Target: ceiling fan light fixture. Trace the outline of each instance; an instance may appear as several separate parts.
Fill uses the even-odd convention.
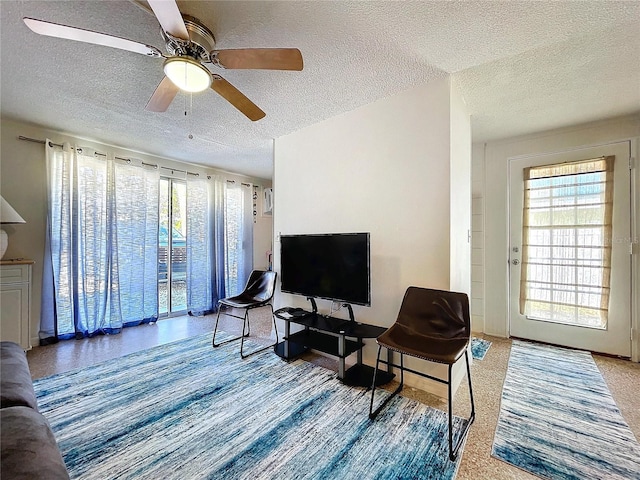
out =
[[[212,78],[210,72],[202,65],[197,61],[189,57],[183,56],[181,57],[174,57],[167,59],[164,63],[163,69],[166,76],[180,89],[184,91],[194,93],[203,91],[207,89],[211,86]]]

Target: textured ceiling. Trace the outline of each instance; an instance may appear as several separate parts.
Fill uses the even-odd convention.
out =
[[[180,92],[166,113],[150,113],[143,108],[162,77],[162,60],[110,48],[36,35],[20,19],[25,16],[117,35],[165,50],[156,18],[135,1],[1,1],[1,115],[114,145],[263,178],[272,176],[272,139],[447,74],[453,74],[472,115],[473,141],[486,141],[640,112],[640,2],[494,1],[377,2],[371,1],[177,1],[182,13],[197,17],[215,33],[218,48],[299,47],[304,57],[304,71],[219,70],[220,74],[264,110],[268,116],[253,123],[211,90],[191,96]]]

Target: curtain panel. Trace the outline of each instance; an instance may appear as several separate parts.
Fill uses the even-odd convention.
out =
[[[158,282],[160,173],[158,168],[139,166],[66,143],[63,148],[51,147],[48,139],[46,145],[47,185],[48,204],[40,336],[42,344],[68,338],[79,338],[99,334],[120,332],[123,327],[156,321],[159,314]],[[253,268],[253,206],[251,185],[228,182],[220,175],[207,179],[188,174],[186,180],[186,262],[187,312],[192,315],[202,315],[216,311],[219,299],[241,293]]]
[[[238,218],[237,201],[228,202],[227,181],[221,176],[213,176],[206,181],[197,177],[187,178],[187,207],[189,211],[187,230],[187,308],[190,315],[203,315],[217,310],[219,300],[235,294],[237,281],[230,283],[227,279],[241,268],[244,273],[247,264],[252,264],[252,258],[245,258],[246,252],[237,252],[238,245],[243,245],[234,238],[230,243],[227,235],[240,235],[242,231],[235,226],[245,224],[244,220]],[[226,229],[229,223],[233,224],[232,229]]]
[[[225,246],[225,288],[228,296],[236,295],[242,292],[253,268],[253,197],[251,185],[228,180],[225,184],[226,191],[224,200],[225,232],[224,238]]]
[[[44,344],[52,340],[119,332],[122,327],[157,320],[157,269],[152,263],[157,257],[158,173],[137,167],[116,164],[114,160],[97,154],[89,149],[66,145],[61,149],[52,147],[47,139],[46,150],[48,210],[43,283],[42,315],[40,336]]]
[[[115,161],[115,231],[112,281],[117,284],[117,290],[121,298],[127,300],[121,302],[120,310],[124,327],[155,321],[158,317],[158,272],[159,173],[157,168],[139,167]]]
[[[187,309],[190,315],[202,315],[212,312],[214,307],[214,290],[215,284],[214,279],[212,237],[212,220],[210,216],[210,185],[208,181],[195,176],[187,175],[187,227],[186,244],[187,266]]]

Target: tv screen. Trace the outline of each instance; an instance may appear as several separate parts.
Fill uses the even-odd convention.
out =
[[[360,305],[370,306],[370,256],[369,233],[339,233],[329,234],[281,235],[281,288],[283,292]]]

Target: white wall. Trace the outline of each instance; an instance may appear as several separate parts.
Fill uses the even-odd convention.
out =
[[[450,290],[461,292],[471,295],[471,183],[471,134],[470,117],[463,99],[456,87],[455,82],[452,82],[451,100],[450,109],[451,114],[450,129],[450,214],[451,218],[450,259]]]
[[[463,132],[464,121],[459,111],[452,128],[452,91],[449,79],[445,78],[381,100],[277,139],[275,145],[274,193],[275,270],[280,271],[279,234],[346,232],[371,232],[371,308],[354,306],[356,320],[372,324],[389,327],[395,320],[406,288],[412,285],[443,289],[450,288],[451,232],[459,229],[451,223],[462,217],[465,242],[471,213],[462,214],[464,199],[460,200],[458,218],[451,215],[451,135],[453,131],[466,143],[470,135]],[[277,292],[275,306],[309,306],[304,298]],[[364,362],[372,365],[375,360],[375,343],[370,339],[364,351]],[[456,169],[465,173],[464,148],[456,149]],[[329,313],[329,301],[319,301],[319,310]],[[466,204],[470,210],[469,186],[460,196],[467,195]],[[444,376],[440,365],[428,371]],[[410,367],[425,369],[423,361]],[[439,395],[443,391],[427,386]],[[456,281],[464,284],[463,274]],[[470,152],[465,163],[470,166]],[[463,103],[455,100],[456,108]]]
[[[508,208],[508,159],[512,157],[562,151],[588,146],[600,145],[616,141],[640,137],[640,117],[632,116],[522,137],[473,146],[474,164],[484,164],[484,189],[479,185],[479,191],[484,191],[484,259],[485,263],[484,290],[484,317],[485,333],[500,336],[508,336],[508,307],[507,303],[508,281]],[[634,259],[635,273],[635,281],[633,293],[635,302],[634,325],[635,336],[634,357],[638,361],[638,348],[639,336],[638,313],[640,294],[640,277],[638,271],[640,267],[638,247],[636,243]],[[636,151],[635,186],[635,206],[634,229],[636,242],[640,234],[638,215],[640,211],[640,203],[637,187],[640,183],[640,170],[637,159],[640,153]]]
[[[485,332],[484,319],[484,204],[485,187],[484,166],[484,144],[474,144],[472,148],[472,251],[471,266],[472,272],[471,277],[472,281],[471,290],[471,306],[472,328],[474,332]]]
[[[18,135],[38,139],[50,138],[54,143],[70,142],[93,148],[104,153],[113,153],[122,157],[132,157],[178,169],[204,173],[222,173],[207,168],[191,165],[127,150],[123,148],[108,146],[49,130],[2,118],[1,125],[0,166],[0,193],[20,214],[25,220],[26,224],[4,226],[9,235],[9,246],[5,255],[5,259],[22,257],[34,260],[32,283],[31,320],[30,332],[33,345],[38,345],[38,337],[40,316],[42,273],[46,218],[46,177],[44,145],[18,140]],[[254,251],[270,249],[272,235],[272,218],[258,215],[254,233]],[[270,181],[224,173],[228,178],[240,181],[256,183],[262,186],[270,186]],[[254,260],[258,264],[264,254],[260,253]]]
[[[272,214],[265,214],[263,209],[264,197],[263,193],[264,189],[271,186],[271,181],[260,186],[256,185],[253,191],[258,194],[255,202],[256,214],[254,223],[253,240],[254,238],[253,249],[254,269],[260,269],[264,270],[268,269],[269,263],[267,252],[273,250],[273,219]]]

